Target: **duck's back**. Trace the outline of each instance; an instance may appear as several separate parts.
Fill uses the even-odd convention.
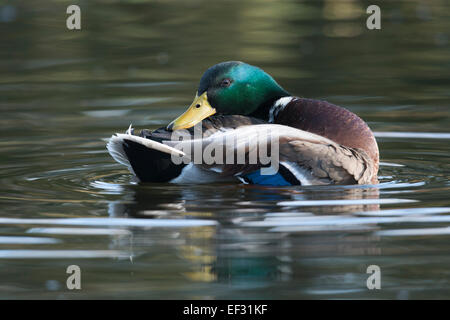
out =
[[[349,110],[324,101],[300,98],[294,98],[279,111],[274,118],[274,123],[291,126],[306,131],[314,133],[332,140],[337,143],[348,147],[361,149],[365,151],[373,161],[377,169],[378,168],[379,154],[377,143],[373,134],[368,125],[360,118]]]

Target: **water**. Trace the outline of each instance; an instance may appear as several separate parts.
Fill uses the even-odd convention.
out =
[[[382,5],[382,30],[370,31],[365,28],[365,3],[358,1],[284,2],[224,1],[81,1],[82,31],[68,31],[65,27],[65,1],[8,1],[1,5],[0,96],[0,299],[29,298],[119,298],[182,299],[256,298],[261,299],[386,298],[393,299],[450,298],[449,101],[450,5],[439,1],[400,1]],[[105,149],[105,141],[113,132],[124,132],[131,122],[136,129],[161,127],[177,116],[191,103],[200,75],[211,65],[234,58],[263,67],[293,94],[326,100],[349,108],[367,121],[376,134],[381,153],[380,185],[372,186],[270,188],[235,184],[196,185],[136,184],[125,168],[114,162]],[[66,288],[67,266],[75,264],[82,269],[82,289],[71,291]],[[378,265],[382,270],[381,290],[367,290],[367,266]]]

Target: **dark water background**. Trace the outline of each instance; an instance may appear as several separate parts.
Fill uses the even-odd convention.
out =
[[[450,150],[449,91],[450,79],[450,4],[445,1],[381,1],[382,29],[374,32],[365,27],[367,2],[359,1],[144,1],[102,1],[0,1],[0,298],[114,298],[187,299],[246,298],[271,299],[376,298],[408,299],[427,298],[450,298]],[[348,108],[366,120],[377,135],[381,157],[379,186],[345,187],[264,188],[239,184],[194,185],[136,184],[124,167],[114,162],[105,149],[105,140],[116,132],[123,132],[131,122],[137,129],[162,127],[182,112],[192,101],[200,75],[211,65],[226,60],[241,60],[262,67],[294,95],[327,100]],[[66,6],[77,3],[82,7],[82,31],[66,30]],[[75,263],[82,269],[82,290],[69,291],[66,287],[66,267]],[[367,266],[378,265],[381,269],[381,290],[367,290]]]

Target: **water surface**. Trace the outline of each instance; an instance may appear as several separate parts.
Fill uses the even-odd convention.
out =
[[[65,27],[67,1],[8,1],[0,6],[0,71],[0,299],[32,298],[213,299],[325,299],[384,298],[395,299],[450,298],[450,199],[449,59],[450,6],[442,1],[400,1],[382,5],[382,30],[370,31],[365,28],[367,2],[358,1],[177,1],[91,1],[82,3],[82,31],[68,31]],[[346,107],[364,118],[376,134],[381,156],[379,186],[261,187],[236,184],[196,185],[136,184],[126,168],[114,162],[105,149],[105,139],[129,126],[153,129],[167,124],[191,103],[200,76],[210,65],[227,60],[242,60],[262,67],[292,94],[326,100]],[[82,290],[69,291],[66,287],[66,267],[75,264],[82,269]],[[367,266],[378,265],[382,273],[381,290],[367,290]]]

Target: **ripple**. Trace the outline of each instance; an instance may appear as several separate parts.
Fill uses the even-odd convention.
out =
[[[450,207],[433,207],[429,208],[426,207],[422,208],[416,208],[394,209],[389,210],[371,211],[353,213],[356,215],[363,216],[396,216],[419,215],[424,215],[437,214],[446,213],[450,212]]]
[[[86,111],[82,112],[84,115],[95,118],[97,118],[118,117],[123,116],[129,113],[130,113],[131,110],[127,109],[116,109],[112,110],[100,110]]]
[[[440,235],[450,235],[450,227],[445,227],[441,228],[428,228],[406,229],[400,229],[384,230],[376,232],[377,235],[382,236],[396,237],[409,236],[417,236]]]
[[[374,132],[375,137],[398,138],[408,138],[415,139],[413,138],[426,139],[450,139],[450,133],[428,132]]]
[[[130,253],[124,251],[110,250],[28,250],[0,250],[0,259],[48,259],[52,258],[63,259],[83,258],[87,259],[98,258],[130,258]]]
[[[235,224],[246,227],[273,227],[268,231],[282,232],[309,231],[309,229],[304,227],[312,227],[317,229],[317,227],[325,227],[329,230],[340,230],[342,226],[349,226],[354,225],[361,226],[377,224],[406,223],[433,223],[450,222],[450,216],[445,216],[419,217],[415,216],[399,217],[363,217],[341,216],[316,216],[312,217],[275,218],[269,218],[259,221],[235,221]]]
[[[400,189],[400,188],[404,189],[416,187],[420,187],[425,185],[427,184],[423,181],[415,182],[405,182],[391,181],[389,182],[381,183],[375,186],[376,188],[381,189],[389,189],[393,188]]]
[[[404,167],[404,165],[395,163],[385,162],[379,162],[380,167],[381,166],[394,167]]]
[[[131,231],[124,229],[116,229],[94,228],[32,228],[25,231],[28,233],[42,234],[65,235],[98,235],[119,236],[127,236],[131,235]]]
[[[99,165],[91,164],[80,165],[67,168],[49,170],[44,172],[29,172],[2,180],[5,183],[11,185],[11,190],[20,190],[20,192],[3,193],[0,198],[16,201],[33,201],[53,203],[68,202],[77,203],[81,202],[90,203],[107,203],[108,201],[98,197],[101,195],[125,195],[129,192],[123,186],[131,184],[129,176],[125,174],[127,171],[121,168],[117,168],[116,164],[112,163]],[[97,155],[89,155],[89,157],[94,157]],[[103,156],[104,152],[100,155]]]
[[[61,243],[61,240],[51,238],[35,237],[12,236],[0,236],[0,244],[50,244]]]
[[[189,227],[210,226],[214,226],[218,224],[216,220],[192,219],[148,219],[126,218],[78,218],[56,219],[31,219],[9,218],[0,218],[0,224],[36,224],[59,225],[70,225],[93,226],[115,226],[138,227],[155,227],[176,228]]]
[[[313,290],[309,289],[311,290],[305,290],[305,292],[306,292],[313,295],[337,295],[342,294],[357,293],[362,292],[367,290],[365,289],[337,289],[333,290],[329,289],[321,289]]]
[[[95,188],[103,190],[105,194],[120,194],[122,193],[124,189],[122,185],[118,184],[105,182],[96,180],[96,181],[91,182],[90,185]]]
[[[391,199],[358,199],[352,200],[348,199],[338,200],[311,200],[289,201],[282,201],[277,203],[277,205],[284,206],[337,206],[344,205],[342,206],[353,205],[361,205],[384,204],[392,204],[407,203],[418,202],[417,200],[407,199],[397,199],[393,198]]]

